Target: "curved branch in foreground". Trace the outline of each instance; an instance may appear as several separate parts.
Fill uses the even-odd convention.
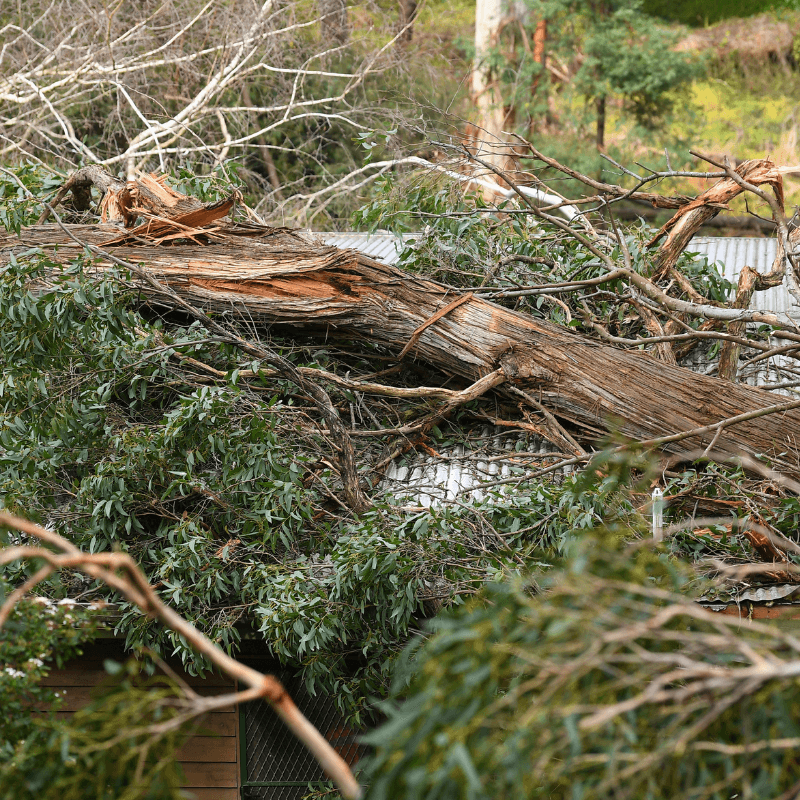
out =
[[[47,564],[34,575],[38,583],[55,569],[67,568],[76,569],[102,582],[119,593],[148,616],[157,620],[182,637],[217,668],[230,677],[250,687],[250,691],[222,698],[213,698],[215,705],[226,705],[240,700],[264,698],[289,728],[313,755],[347,800],[358,800],[362,795],[362,790],[347,764],[299,710],[278,680],[242,664],[227,654],[171,608],[164,604],[131,557],[125,553],[84,553],[60,535],[6,512],[0,512],[0,525],[20,531],[53,548],[55,552],[41,547],[17,546],[0,549],[0,564],[23,559],[44,560]],[[23,596],[20,591],[8,596],[0,611],[0,628],[14,607]],[[32,579],[23,584],[27,592],[35,587]],[[204,706],[197,709],[198,714],[209,710]]]

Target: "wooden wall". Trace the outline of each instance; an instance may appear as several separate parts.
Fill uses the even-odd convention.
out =
[[[239,800],[240,773],[238,760],[239,748],[238,712],[231,706],[207,715],[200,723],[202,735],[195,736],[187,741],[178,753],[185,777],[183,786],[190,790],[197,800]],[[71,714],[89,702],[93,688],[99,685],[106,676],[103,666],[104,659],[126,660],[118,642],[105,643],[101,641],[86,647],[83,655],[65,665],[63,669],[53,671],[44,679],[43,684],[57,689],[64,696],[63,714]],[[234,687],[229,679],[213,675],[201,680],[184,672],[177,664],[169,663],[172,668],[201,695],[217,695],[233,691]]]

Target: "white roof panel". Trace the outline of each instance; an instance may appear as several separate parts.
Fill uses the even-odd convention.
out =
[[[354,249],[376,260],[386,264],[394,264],[398,261],[406,242],[411,241],[417,238],[417,234],[406,234],[401,237],[387,232],[364,233],[352,232],[317,233],[317,235],[327,244],[343,249]]]
[[[761,273],[768,272],[771,268],[777,253],[777,240],[773,238],[735,237],[694,237],[687,248],[687,252],[698,252],[706,256],[709,262],[717,262],[724,277],[735,285],[744,266],[749,266]],[[750,306],[755,310],[786,314],[791,306],[791,297],[784,286],[780,285],[762,292],[755,292]]]

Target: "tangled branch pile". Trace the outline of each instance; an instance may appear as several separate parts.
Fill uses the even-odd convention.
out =
[[[244,633],[259,635],[279,658],[301,670],[308,682],[330,690],[355,718],[373,694],[382,693],[401,645],[428,617],[481,591],[490,578],[529,571],[532,562],[554,560],[578,530],[617,520],[635,537],[645,531],[649,488],[605,484],[602,464],[591,463],[592,489],[573,476],[549,479],[562,468],[592,462],[612,434],[611,458],[630,464],[630,453],[651,449],[663,458],[659,479],[669,500],[669,549],[699,560],[713,554],[731,563],[768,561],[766,580],[792,580],[800,506],[791,476],[800,474],[794,429],[800,420],[799,402],[736,382],[739,356],[794,356],[800,338],[790,318],[748,309],[752,293],[782,279],[795,291],[794,234],[781,206],[782,170],[765,161],[719,168],[714,186],[694,200],[646,192],[664,173],[628,189],[595,181],[545,160],[592,187],[593,196],[556,202],[583,210],[569,223],[526,198],[497,209],[469,195],[460,199],[426,179],[405,193],[405,200],[438,217],[398,268],[322,244],[306,233],[263,226],[235,194],[196,199],[154,176],[127,185],[93,168],[76,173],[64,188],[74,203],[41,217],[40,199],[68,202],[68,196],[30,167],[4,181],[6,235],[0,239],[0,345],[7,358],[0,388],[0,490],[6,507],[48,522],[90,553],[123,546],[166,599],[218,643],[234,651]],[[698,225],[741,191],[756,196],[772,208],[780,243],[778,260],[767,275],[745,272],[733,301],[715,268],[681,253]],[[396,491],[384,480],[388,465],[425,456],[441,464],[503,464],[506,473],[427,509],[409,486]],[[639,230],[625,231],[599,213],[631,193],[677,212],[655,241]],[[191,667],[194,658],[176,636],[167,641],[129,607],[118,624],[128,641],[178,649]],[[721,378],[698,375],[678,363],[711,340],[722,345]],[[104,590],[76,572],[47,591],[100,598]],[[375,218],[392,211],[393,197],[366,211]],[[89,222],[98,185],[105,191],[97,221]],[[497,439],[512,443],[498,453]]]

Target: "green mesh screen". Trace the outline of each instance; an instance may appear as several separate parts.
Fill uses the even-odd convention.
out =
[[[252,800],[298,800],[308,793],[308,785],[324,781],[325,775],[307,750],[293,735],[267,703],[258,701],[243,705],[240,732],[243,737],[243,797]],[[346,726],[331,699],[321,694],[314,697],[307,692],[302,682],[285,674],[277,675],[301,711],[352,767],[365,751],[357,742],[357,733]]]

